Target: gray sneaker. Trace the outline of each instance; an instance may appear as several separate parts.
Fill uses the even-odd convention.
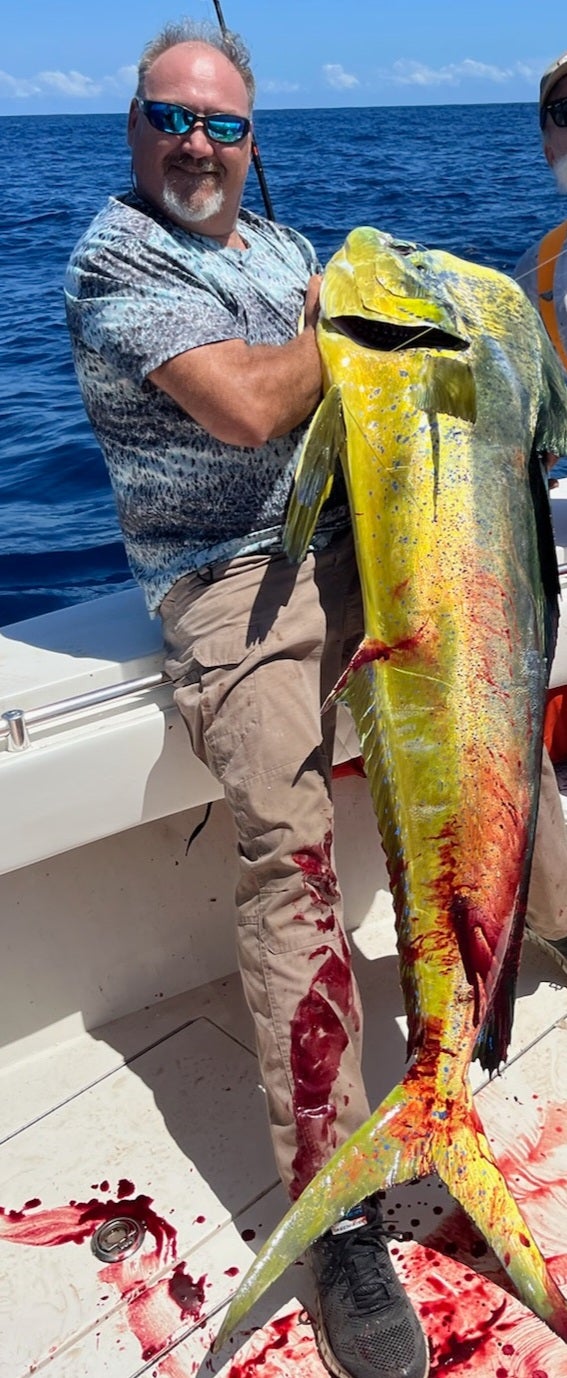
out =
[[[312,1246],[309,1255],[316,1286],[317,1310],[315,1326],[320,1353],[328,1369],[338,1378],[426,1378],[429,1371],[428,1347],[419,1320],[397,1276],[390,1257],[378,1198],[370,1196]]]
[[[553,940],[543,937],[537,933],[526,923],[525,932],[525,937],[533,944],[538,947],[554,960],[554,961],[561,969],[566,976],[567,974],[567,936],[557,940]]]

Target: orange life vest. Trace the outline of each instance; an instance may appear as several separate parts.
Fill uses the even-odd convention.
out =
[[[567,236],[567,220],[552,229],[541,240],[538,248],[537,267],[537,284],[539,311],[548,334],[565,369],[567,370],[567,349],[561,338],[556,312],[553,293],[553,285],[556,262],[563,249]]]
[[[567,351],[560,336],[553,295],[553,282],[556,262],[567,240],[567,222],[563,222],[551,230],[541,241],[538,248],[537,269],[537,288],[540,314],[548,334],[566,370],[567,366]],[[564,760],[567,754],[567,692],[564,685],[548,692],[544,728],[544,740],[553,762]]]

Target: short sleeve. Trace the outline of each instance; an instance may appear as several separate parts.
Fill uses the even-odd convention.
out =
[[[107,244],[79,245],[69,263],[65,284],[67,315],[72,338],[99,354],[115,370],[141,384],[154,369],[171,358],[199,346],[244,337],[246,328],[236,301],[220,295],[210,284],[200,281],[154,244],[125,235],[122,240]]]

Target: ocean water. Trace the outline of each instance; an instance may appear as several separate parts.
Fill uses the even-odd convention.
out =
[[[0,337],[3,345],[0,378],[0,626],[111,591],[131,583],[104,463],[86,420],[74,375],[63,311],[62,282],[70,249],[110,192],[119,194],[129,186],[129,156],[125,141],[125,117],[85,115],[36,118],[10,117],[0,120],[0,262]],[[257,139],[277,218],[309,235],[324,263],[355,224],[370,224],[511,272],[522,251],[565,214],[541,154],[534,104],[258,112]],[[263,211],[255,173],[251,172],[244,204]]]

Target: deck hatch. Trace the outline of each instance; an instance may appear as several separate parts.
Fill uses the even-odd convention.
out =
[[[145,1226],[140,1222],[128,1216],[120,1216],[105,1222],[93,1235],[91,1241],[91,1250],[99,1260],[108,1263],[121,1261],[136,1252],[142,1245],[146,1232]]]

